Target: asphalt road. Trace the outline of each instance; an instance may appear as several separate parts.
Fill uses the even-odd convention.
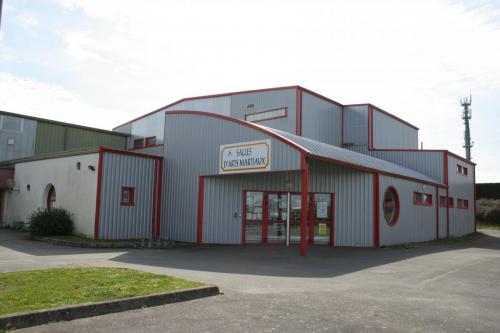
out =
[[[432,246],[410,249],[384,249],[310,248],[308,257],[298,257],[298,248],[270,247],[230,247],[184,248],[165,250],[99,250],[64,247],[26,240],[22,234],[0,230],[0,271],[8,271],[81,265],[125,267],[172,275],[215,284],[221,288],[223,295],[193,301],[23,329],[19,332],[232,332],[426,332],[500,332],[500,232],[489,231],[490,237],[460,244]]]

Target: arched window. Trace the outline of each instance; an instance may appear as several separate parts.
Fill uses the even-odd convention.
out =
[[[383,211],[385,219],[388,225],[392,227],[396,224],[399,217],[400,206],[398,193],[394,187],[390,186],[385,192],[384,196],[383,207]]]
[[[47,208],[49,209],[53,208],[53,206],[56,201],[56,193],[55,189],[53,185],[51,185],[48,191],[47,198]]]

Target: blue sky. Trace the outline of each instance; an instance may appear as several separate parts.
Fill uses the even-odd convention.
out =
[[[500,1],[274,1],[180,1],[16,0],[4,0],[0,42],[0,109],[109,129],[125,121],[183,97],[249,89],[299,84],[343,103],[370,102],[418,126],[425,148],[446,148],[463,155],[463,127],[460,117],[459,97],[473,93],[472,137],[474,142],[473,157],[477,165],[478,182],[500,181],[497,165],[500,148]]]

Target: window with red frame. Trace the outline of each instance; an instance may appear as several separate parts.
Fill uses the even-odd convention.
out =
[[[144,139],[140,138],[142,139],[135,139],[134,141],[133,148],[136,149],[143,148],[144,146]]]
[[[465,176],[469,175],[468,174],[468,168],[461,165],[457,164],[456,173]]]
[[[414,203],[415,205],[430,206],[432,205],[432,195],[418,192],[414,192]]]
[[[468,200],[464,199],[457,199],[457,208],[464,209],[468,209]]]
[[[125,206],[134,206],[135,204],[135,188],[133,187],[123,187],[122,186],[121,191],[120,205]]]
[[[384,195],[383,208],[384,217],[388,225],[392,227],[398,222],[400,206],[398,193],[394,187],[390,186],[387,189]]]
[[[145,140],[145,146],[148,147],[156,145],[156,136],[152,136],[154,137],[147,137]]]
[[[453,199],[452,197],[448,197],[448,201],[446,196],[440,196],[439,199],[439,206],[442,207],[448,207],[452,208],[454,206]]]

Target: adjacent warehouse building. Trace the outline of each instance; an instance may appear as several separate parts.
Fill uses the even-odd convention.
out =
[[[97,168],[95,197],[94,216],[86,218],[81,233],[99,238],[159,238],[179,241],[216,244],[299,244],[304,255],[307,245],[347,246],[372,247],[463,235],[475,231],[474,194],[475,164],[445,150],[418,150],[418,127],[370,104],[344,105],[299,86],[286,87],[186,98],[119,126],[113,130],[127,136],[126,149],[94,152]],[[106,155],[123,157],[108,165]],[[134,201],[130,206],[123,205],[124,198]],[[139,184],[139,180],[146,180],[147,185]]]

